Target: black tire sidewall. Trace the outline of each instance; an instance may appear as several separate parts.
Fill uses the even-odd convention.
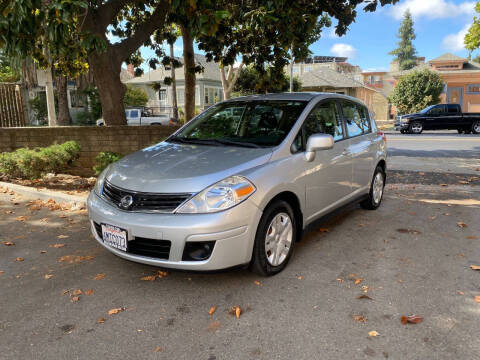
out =
[[[480,122],[480,121],[474,121],[472,125],[472,126],[471,130],[473,134],[479,134],[479,132],[476,132],[475,129],[475,125]]]
[[[370,190],[368,196],[368,198],[361,203],[361,206],[365,209],[371,210],[375,210],[380,207],[381,204],[383,199],[384,191],[382,192],[382,196],[380,199],[379,204],[375,203],[373,195],[373,190],[374,180],[377,174],[380,173],[382,174],[384,182],[383,181],[383,186],[385,189],[386,181],[386,176],[385,172],[381,166],[377,166],[375,170],[372,178]]]
[[[297,240],[297,225],[295,215],[291,206],[285,200],[274,200],[265,210],[260,221],[257,229],[252,257],[251,269],[256,272],[264,276],[271,276],[276,274],[283,270],[287,265],[293,253],[295,243]],[[267,260],[265,248],[265,236],[271,221],[275,216],[282,212],[287,213],[290,217],[292,224],[292,231],[293,235],[292,242],[289,253],[283,263],[278,266],[271,266]]]

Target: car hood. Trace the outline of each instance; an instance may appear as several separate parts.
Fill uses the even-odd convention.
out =
[[[224,146],[212,146],[181,144],[163,142],[129,155],[114,164],[109,168],[106,179],[113,184],[125,189],[143,192],[168,193],[192,193],[197,192],[229,176],[234,175],[251,168],[262,165],[268,161],[273,153],[271,148],[248,148]]]

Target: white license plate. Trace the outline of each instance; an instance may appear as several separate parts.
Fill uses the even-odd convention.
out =
[[[123,251],[127,251],[127,231],[111,225],[105,224],[101,225],[102,229],[103,239],[104,243],[110,246]]]

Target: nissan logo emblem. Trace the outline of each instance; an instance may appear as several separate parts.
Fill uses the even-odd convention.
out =
[[[119,206],[124,209],[126,210],[130,208],[134,201],[134,200],[132,195],[127,195],[121,198]]]

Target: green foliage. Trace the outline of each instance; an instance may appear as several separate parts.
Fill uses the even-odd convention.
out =
[[[428,106],[440,103],[440,95],[444,88],[444,84],[442,78],[436,73],[428,69],[412,71],[410,74],[404,76],[400,79],[391,96],[391,101],[397,108],[400,113],[405,114],[418,112]]]
[[[127,85],[127,88],[125,96],[124,101],[125,106],[145,106],[148,101],[148,95],[143,89],[135,87],[131,85]]]
[[[480,18],[474,15],[473,22],[466,35],[464,41],[466,49],[472,52],[480,47]],[[480,14],[480,2],[477,1],[475,8],[476,15]]]
[[[81,148],[77,142],[73,141],[69,141],[61,145],[57,144],[48,147],[32,149],[24,148],[19,149],[13,152],[0,153],[0,173],[12,177],[17,178],[38,179],[47,173],[58,173],[64,171],[77,158]]]
[[[245,95],[261,93],[275,93],[288,91],[290,86],[289,83],[289,76],[287,76],[283,70],[278,70],[272,67],[268,67],[264,73],[260,72],[253,66],[247,66],[241,70],[241,72],[234,87],[234,92],[240,95]],[[294,76],[294,84],[293,91],[301,91],[301,82]]]
[[[96,157],[94,161],[95,163],[93,170],[94,170],[96,175],[98,175],[109,165],[116,162],[122,158],[122,156],[121,155],[114,152],[100,152]]]
[[[416,50],[412,42],[416,37],[414,30],[414,25],[413,20],[411,14],[409,10],[407,10],[404,15],[404,18],[398,32],[398,36],[399,40],[398,44],[398,48],[388,53],[395,56],[395,60],[399,63],[400,70],[408,70],[416,66]]]
[[[91,87],[84,90],[83,89],[83,93],[89,98],[89,105],[91,116],[96,120],[102,117],[102,108],[99,94],[97,88],[93,87]]]
[[[2,53],[0,51],[0,82],[16,82],[20,80],[20,74],[18,70],[13,66],[12,67],[12,62]]]
[[[43,125],[47,123],[48,113],[45,93],[43,91],[42,93],[38,93],[34,98],[30,99],[29,100],[29,104],[32,111],[32,112],[39,123]]]
[[[91,125],[95,125],[98,118],[92,112],[88,111],[81,111],[76,114],[75,115],[75,123],[79,125],[89,126]]]

